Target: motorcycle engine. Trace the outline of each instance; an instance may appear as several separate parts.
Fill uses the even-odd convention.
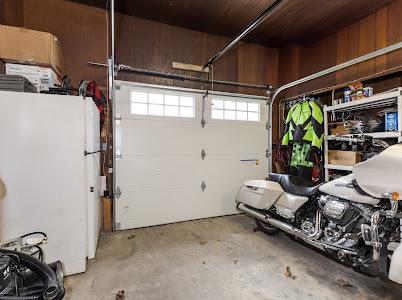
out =
[[[347,247],[352,247],[358,243],[358,236],[354,233],[345,231],[347,227],[348,227],[352,220],[356,220],[356,213],[353,204],[347,201],[345,201],[337,197],[329,195],[321,195],[318,200],[318,204],[326,220],[325,225],[323,232],[323,238],[325,242],[332,244],[336,244],[340,246]]]
[[[324,233],[324,237],[326,241],[330,243],[334,243],[338,241],[341,238],[342,234],[342,229],[337,225],[333,222],[331,220],[326,228],[325,226]]]
[[[319,205],[327,219],[333,223],[343,226],[349,223],[352,218],[353,218],[354,214],[354,209],[350,206],[349,202],[343,201],[337,197],[328,195],[322,195],[318,200]]]

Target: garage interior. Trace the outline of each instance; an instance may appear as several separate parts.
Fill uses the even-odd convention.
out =
[[[0,299],[351,299],[402,299],[402,205],[398,205],[402,191],[402,59],[402,0],[260,0],[213,1],[191,0],[0,0],[0,132],[3,142],[0,152],[0,272]]]

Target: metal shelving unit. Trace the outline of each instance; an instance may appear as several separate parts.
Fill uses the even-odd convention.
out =
[[[380,139],[389,138],[394,138],[398,139],[398,142],[402,142],[402,87],[400,87],[387,92],[376,94],[368,98],[353,101],[330,106],[324,106],[323,110],[324,112],[324,156],[325,180],[329,182],[329,170],[353,171],[353,166],[334,165],[328,163],[328,142],[332,140],[336,140],[341,136],[329,135],[328,123],[328,115],[333,113],[342,112],[349,112],[361,110],[367,110],[393,106],[396,106],[398,114],[398,131],[386,132],[363,133],[365,135]],[[342,135],[342,137],[353,137],[358,135],[347,134],[349,135]]]

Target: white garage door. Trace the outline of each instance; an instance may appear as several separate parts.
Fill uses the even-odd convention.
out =
[[[267,107],[262,98],[243,95],[219,94],[211,94],[205,101],[204,117],[206,122],[204,129],[201,125],[202,113],[202,91],[195,90],[175,89],[167,87],[144,85],[118,81],[115,93],[116,108],[115,141],[116,162],[115,167],[115,227],[120,230],[230,214],[236,213],[234,200],[239,188],[244,181],[254,179],[262,179],[266,177],[268,160],[265,156],[267,145],[267,131],[265,127],[267,116]]]

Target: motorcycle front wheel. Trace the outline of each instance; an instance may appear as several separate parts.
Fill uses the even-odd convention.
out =
[[[279,233],[280,231],[281,230],[273,226],[258,219],[254,219],[256,220],[256,224],[259,229],[263,232],[268,235],[275,235]]]

